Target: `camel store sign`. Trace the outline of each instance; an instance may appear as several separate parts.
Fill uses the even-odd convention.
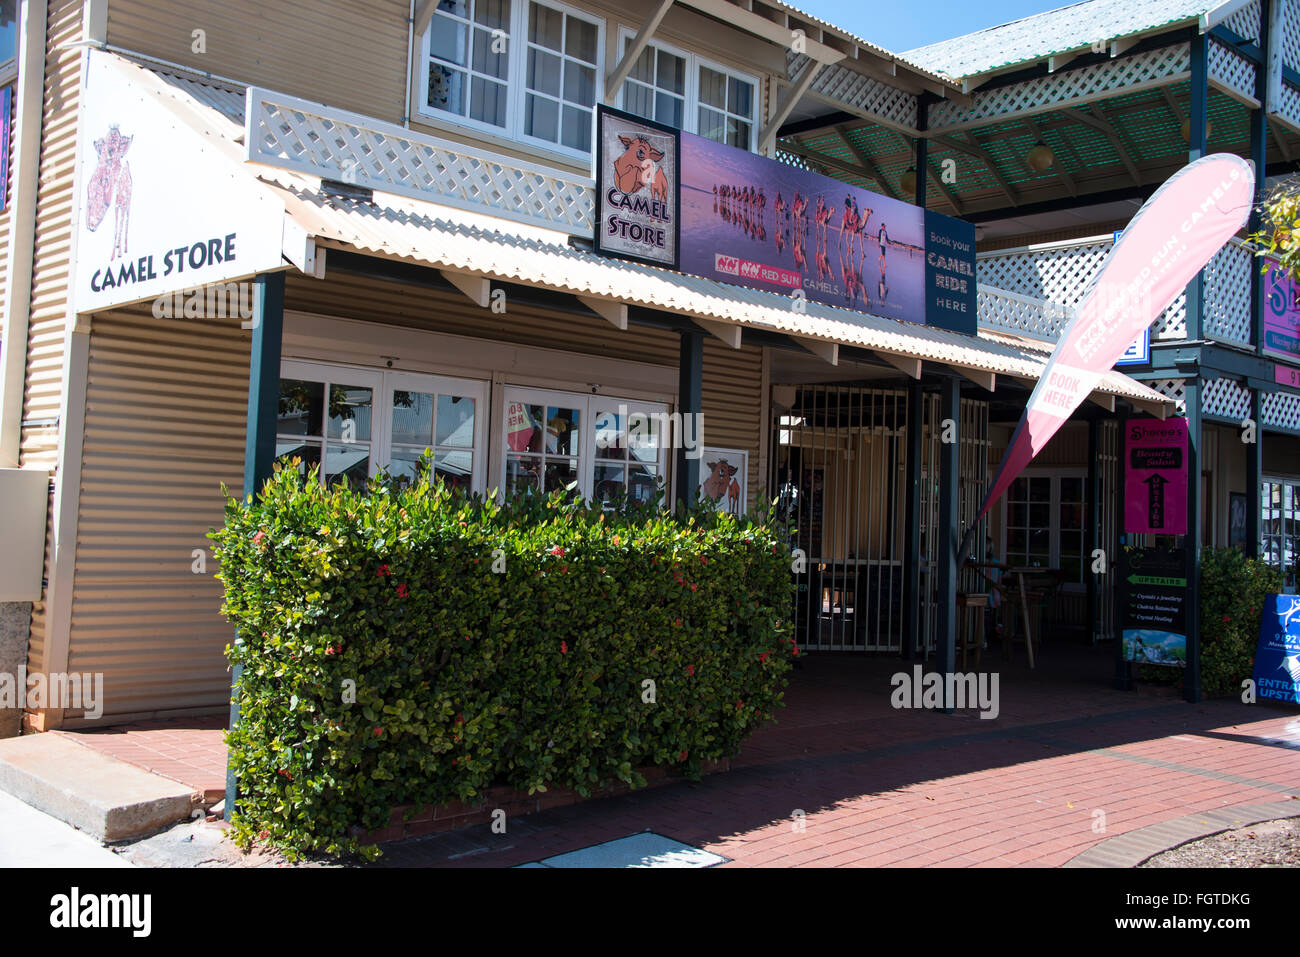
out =
[[[284,207],[249,176],[238,160],[222,154],[174,114],[146,86],[152,75],[107,53],[91,50],[78,128],[77,235],[75,309],[88,312],[251,276],[283,265]]]
[[[596,210],[595,251],[599,254],[631,259],[676,270],[679,266],[680,222],[680,139],[678,130],[600,105],[596,118]]]

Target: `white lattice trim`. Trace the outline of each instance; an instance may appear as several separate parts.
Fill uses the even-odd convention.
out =
[[[1293,131],[1300,133],[1300,92],[1284,79],[1279,86],[1278,109],[1276,119]]]
[[[1074,70],[1065,70],[991,90],[975,92],[972,106],[968,107],[946,100],[931,109],[929,129],[938,133],[984,124],[995,118],[1013,115],[1031,115],[1058,109],[1064,105],[1081,103],[1182,81],[1190,77],[1190,52],[1188,44],[1176,44],[1171,46],[1105,61]]]
[[[1035,299],[1040,299],[1072,307],[1076,306],[1105,261],[1112,244],[1109,239],[1092,239],[1062,244],[1055,244],[980,254],[977,258],[977,279],[981,283]]]
[[[1176,402],[1177,415],[1186,415],[1185,389],[1185,379],[1168,379],[1151,381],[1144,383],[1151,388]]]
[[[1251,346],[1251,284],[1254,256],[1244,244],[1234,239],[1217,253],[1207,265],[1204,292],[1204,334],[1207,338],[1247,347]]]
[[[1208,82],[1222,92],[1253,108],[1258,108],[1259,102],[1255,97],[1256,68],[1253,64],[1217,40],[1211,39],[1208,48]]]
[[[594,182],[590,179],[414,132],[392,124],[251,86],[246,99],[245,139],[247,160],[419,199],[476,211],[588,237],[593,233]]]
[[[1251,410],[1252,398],[1250,390],[1233,380],[1221,378],[1205,381],[1203,388],[1201,401],[1203,415],[1239,423],[1248,418]]]
[[[1054,343],[1074,311],[1069,307],[982,284],[977,284],[978,323],[980,327],[1049,343]]]
[[[852,107],[854,111],[867,114],[882,124],[913,134],[916,130],[918,114],[918,100],[916,96],[841,65],[824,65],[811,83],[810,92],[824,98]],[[787,69],[789,78],[797,76],[809,58],[805,55],[787,51]]]
[[[1263,426],[1270,429],[1295,433],[1300,433],[1300,395],[1280,391],[1278,392],[1264,392],[1261,396],[1261,417]]]
[[[1239,36],[1250,41],[1257,43],[1260,35],[1260,23],[1261,5],[1260,0],[1253,0],[1223,20],[1221,24]]]
[[[1285,13],[1283,21],[1282,42],[1283,63],[1293,69],[1300,68],[1300,4],[1295,0],[1274,0],[1275,3],[1285,2]]]

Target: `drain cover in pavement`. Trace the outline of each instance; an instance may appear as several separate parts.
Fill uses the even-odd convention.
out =
[[[651,832],[645,832],[541,860],[540,866],[556,868],[618,868],[651,867],[703,868],[727,862],[726,858]]]

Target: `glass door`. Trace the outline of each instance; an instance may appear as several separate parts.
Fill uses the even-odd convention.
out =
[[[425,450],[432,450],[435,477],[471,493],[484,493],[488,391],[486,382],[401,372],[391,372],[294,360],[282,362],[277,431],[277,458],[297,458],[304,473],[319,464],[321,480],[329,484],[345,483],[359,488],[383,466],[399,481],[412,481]]]
[[[406,373],[389,372],[384,374],[384,407],[386,414],[386,441],[382,447],[383,456],[377,464],[387,466],[393,478],[409,482],[415,478],[418,464],[426,450],[432,450],[434,474],[446,483],[470,493],[484,492],[487,386],[484,382]]]

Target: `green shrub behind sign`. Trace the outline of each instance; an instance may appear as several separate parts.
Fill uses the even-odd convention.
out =
[[[225,526],[211,533],[225,591],[224,611],[240,637],[226,650],[231,663],[244,666],[238,689],[241,720],[228,736],[232,764],[240,780],[240,799],[232,819],[238,841],[261,839],[292,853],[354,849],[353,827],[381,828],[397,804],[440,804],[475,797],[491,784],[532,791],[564,786],[585,793],[614,780],[641,785],[638,766],[675,765],[694,775],[701,762],[728,756],[780,706],[791,658],[798,654],[787,615],[793,588],[784,528],[768,522],[697,512],[680,519],[650,508],[614,514],[557,496],[484,502],[424,482],[398,488],[381,477],[367,491],[323,487],[289,468],[277,471],[256,502],[227,501]]]

